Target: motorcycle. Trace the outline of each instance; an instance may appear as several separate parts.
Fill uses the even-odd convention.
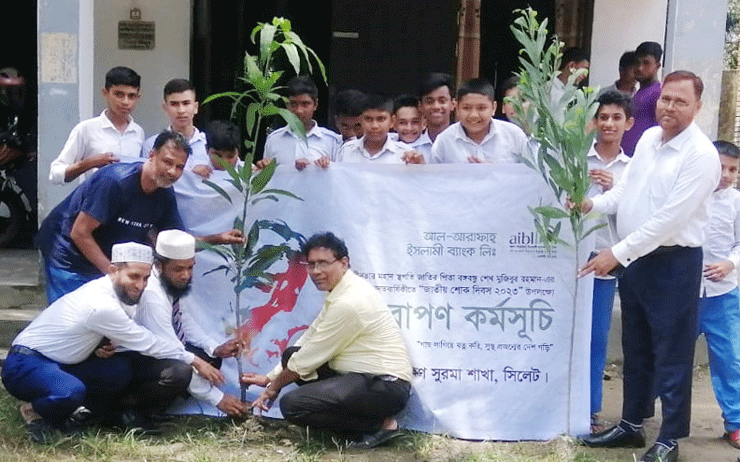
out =
[[[14,177],[14,173],[18,171],[26,159],[26,155],[21,155],[0,164],[0,248],[6,247],[25,229],[32,223],[33,208],[27,196]],[[15,117],[8,128],[0,134],[0,146],[4,147],[13,146],[18,138],[18,132],[17,128],[18,118]]]

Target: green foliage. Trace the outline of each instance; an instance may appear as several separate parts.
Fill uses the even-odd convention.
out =
[[[551,99],[552,88],[560,73],[562,43],[555,38],[547,39],[547,18],[539,24],[534,10],[529,8],[520,12],[510,29],[522,46],[520,53],[519,96],[506,100],[514,105],[518,118],[517,122],[531,135],[530,150],[522,159],[525,164],[539,172],[549,186],[559,205],[568,197],[573,203],[579,203],[585,198],[590,185],[586,156],[594,140],[594,132],[586,129],[595,114],[597,93],[591,88],[580,89],[574,84],[587,70],[581,69],[569,76],[562,96],[557,102]],[[584,218],[578,209],[569,210],[549,205],[529,209],[535,218],[535,225],[545,245],[549,247],[558,243],[566,244],[560,237],[560,220],[569,219],[576,244],[596,228],[584,230]]]
[[[298,118],[283,106],[286,99],[278,93],[285,87],[278,85],[285,71],[274,69],[274,59],[279,52],[284,54],[293,71],[298,75],[304,70],[310,74],[314,73],[315,67],[319,70],[323,81],[327,82],[325,67],[313,50],[307,47],[296,33],[292,31],[290,21],[283,18],[273,18],[272,23],[260,23],[253,29],[250,37],[253,43],[260,46],[257,57],[245,52],[243,76],[239,78],[246,88],[244,92],[232,91],[211,95],[203,101],[204,105],[217,98],[230,98],[232,102],[231,119],[236,118],[238,114],[243,114],[244,123],[245,149],[242,157],[248,165],[253,161],[263,123],[270,117],[280,117],[290,126],[292,130],[305,140],[305,128]]]
[[[726,20],[725,49],[724,62],[725,60],[725,69],[738,69],[740,58],[740,0],[729,0],[727,16]]]

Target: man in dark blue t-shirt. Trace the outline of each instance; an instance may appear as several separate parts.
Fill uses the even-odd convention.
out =
[[[44,257],[47,280],[47,296],[50,303],[87,282],[106,274],[110,265],[110,251],[114,243],[133,241],[151,245],[155,240],[157,232],[167,229],[182,229],[182,223],[178,212],[172,185],[181,175],[190,151],[187,140],[175,132],[165,131],[158,136],[148,159],[144,164],[113,164],[101,169],[79,186],[52,211],[43,222],[38,233],[38,243]],[[201,238],[209,243],[233,243],[242,241],[241,234],[235,230]]]

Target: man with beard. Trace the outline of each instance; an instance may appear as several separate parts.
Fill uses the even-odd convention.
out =
[[[195,260],[195,238],[185,232],[178,230],[166,230],[158,234],[155,250],[155,266],[152,280],[144,290],[139,308],[136,314],[135,320],[159,337],[180,346],[182,351],[188,351],[203,359],[216,368],[220,368],[223,358],[235,357],[239,350],[238,339],[231,339],[222,344],[207,335],[187,310],[182,298],[190,291]],[[234,396],[224,393],[200,375],[194,373],[187,389],[191,395],[198,399],[206,401],[231,417],[240,417],[246,414],[247,406]]]
[[[157,231],[183,227],[171,186],[181,175],[191,150],[187,140],[180,134],[164,130],[156,139],[148,160],[142,164],[116,163],[101,169],[80,185],[47,216],[39,230],[37,241],[44,257],[47,280],[47,295],[49,303],[106,273],[110,265],[110,253],[113,243],[130,241],[151,244]],[[241,243],[241,233],[234,230],[201,238],[208,243]]]
[[[191,365],[204,377],[213,382],[223,381],[221,374],[204,361],[181,349],[178,344],[159,338],[132,320],[137,304],[150,275],[152,260],[151,247],[130,242],[113,245],[109,274],[88,283],[61,298],[47,308],[13,340],[11,348],[2,368],[2,381],[10,394],[26,402],[20,408],[30,437],[37,442],[48,441],[58,429],[68,434],[81,431],[84,419],[91,414],[104,418],[116,415],[124,392],[130,385],[134,372],[130,353],[116,353],[115,348],[120,347],[157,358],[170,358],[172,374],[166,382],[144,383],[141,389],[152,402],[167,403],[183,392],[190,380],[192,372]]]

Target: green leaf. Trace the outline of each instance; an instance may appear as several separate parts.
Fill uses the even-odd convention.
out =
[[[270,55],[270,51],[277,28],[274,24],[265,24],[260,33],[260,60],[265,69],[267,68],[268,60]]]
[[[207,185],[213,189],[219,194],[226,199],[229,203],[233,204],[233,202],[231,198],[227,192],[222,188],[218,185],[209,180],[203,178],[202,182]]]
[[[300,197],[290,192],[285,190],[275,189],[268,189],[261,192],[264,193],[275,194],[287,196],[295,199],[303,201],[304,200]]]
[[[217,267],[203,273],[203,276],[219,271],[224,271],[225,275],[229,273],[231,269],[230,266],[226,265],[221,265]]]
[[[296,74],[296,75],[300,75],[301,67],[301,61],[297,49],[296,45],[289,43],[283,43],[281,46],[285,52],[287,56],[289,62],[292,66]]]
[[[569,217],[570,215],[569,213],[562,209],[549,206],[541,206],[533,209],[538,213],[552,219],[560,219]]]
[[[259,197],[253,200],[252,200],[251,204],[254,205],[264,200],[271,200],[275,202],[279,201],[277,197],[273,195],[269,195],[265,196],[261,195]]]
[[[259,194],[265,187],[272,177],[277,166],[278,162],[271,162],[266,166],[254,176],[251,180],[251,194],[254,195]]]
[[[586,238],[588,236],[595,231],[604,227],[607,226],[607,223],[603,223],[596,225],[587,230],[581,237],[580,239],[582,240]]]
[[[289,126],[294,133],[299,135],[300,138],[305,141],[307,140],[305,127],[297,116],[287,109],[281,108],[276,108],[278,113]]]

